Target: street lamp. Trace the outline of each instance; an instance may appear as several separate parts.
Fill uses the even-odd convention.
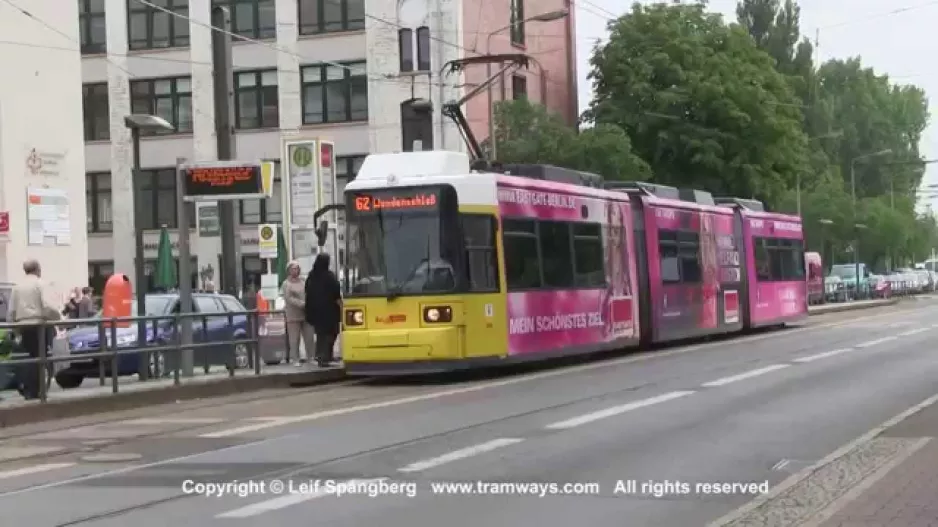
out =
[[[851,190],[853,206],[853,215],[855,221],[856,219],[856,187],[855,168],[857,161],[890,154],[892,153],[892,149],[886,149],[866,154],[853,158],[850,164],[851,186]],[[859,294],[859,270],[860,266],[859,259],[858,243],[855,243],[854,248],[855,271],[856,275],[857,294]],[[862,224],[856,224],[858,230]],[[866,227],[864,224],[862,228]]]
[[[142,208],[141,201],[142,195],[140,181],[141,164],[140,155],[140,135],[142,130],[153,131],[173,131],[174,127],[164,119],[158,116],[143,114],[131,114],[124,117],[125,126],[130,129],[132,137],[133,161],[133,169],[131,174],[134,231],[135,239],[135,288],[137,308],[137,316],[146,316],[145,292],[143,285],[146,279],[145,273],[144,250],[144,234],[141,214]],[[146,322],[137,321],[137,346],[146,346]],[[148,376],[149,361],[139,360],[138,365],[138,372],[142,380]]]
[[[486,42],[486,55],[491,54],[491,37],[503,31],[528,22],[550,22],[565,18],[569,15],[569,9],[564,8],[559,10],[551,11],[529,17],[520,21],[514,22],[489,33]],[[490,83],[487,89],[488,105],[489,138],[491,157],[494,160],[496,156],[494,113],[494,104],[492,83]],[[489,79],[492,75],[492,66],[490,61],[486,65],[486,78]]]

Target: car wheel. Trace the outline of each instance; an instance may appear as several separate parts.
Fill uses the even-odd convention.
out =
[[[157,377],[157,373],[161,377],[167,377],[169,372],[166,371],[166,362],[164,352],[157,352],[150,355],[149,364],[151,378]]]
[[[65,390],[77,388],[81,385],[85,376],[64,370],[56,373],[55,378],[56,384],[61,388]]]
[[[246,344],[240,343],[242,344],[236,344],[234,349],[234,353],[235,369],[244,369],[249,367],[250,363],[250,355]]]

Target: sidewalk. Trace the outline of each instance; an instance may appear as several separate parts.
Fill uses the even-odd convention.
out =
[[[817,315],[844,311],[857,310],[882,306],[890,305],[898,303],[901,299],[897,298],[870,300],[866,300],[838,303],[831,303],[814,306],[809,306],[809,315]]]
[[[709,526],[810,527],[938,527],[938,396],[934,396],[839,450],[818,463],[783,482],[768,493],[725,517],[713,522]]]

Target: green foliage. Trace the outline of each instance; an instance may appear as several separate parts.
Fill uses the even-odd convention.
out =
[[[546,163],[599,174],[608,180],[644,180],[650,178],[649,166],[632,152],[629,138],[623,130],[613,125],[601,125],[578,133],[564,124],[560,116],[548,112],[543,106],[533,104],[524,99],[516,101],[507,101],[496,105],[496,140],[498,160],[507,163]]]
[[[742,27],[726,25],[719,15],[707,13],[703,5],[655,5],[645,6],[635,5],[630,13],[611,23],[609,42],[595,50],[592,61],[596,93],[586,117],[597,124],[618,124],[632,139],[633,149],[651,165],[655,180],[671,185],[704,188],[717,195],[753,197],[774,203],[808,166],[807,138],[802,130],[800,103],[786,77],[775,70],[772,58],[757,48]]]

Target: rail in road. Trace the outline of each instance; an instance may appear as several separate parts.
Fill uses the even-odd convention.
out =
[[[177,370],[155,379],[138,379],[138,375],[120,376],[119,380],[103,377],[86,379],[80,387],[64,389],[49,381],[44,401],[26,401],[13,390],[0,392],[0,423],[6,426],[66,416],[115,410],[142,405],[163,403],[181,398],[206,397],[280,386],[333,382],[343,377],[341,367],[325,370],[309,367],[297,368],[289,364],[267,365],[253,355],[270,356],[275,352],[285,356],[276,346],[283,343],[274,338],[262,338],[257,335],[246,335],[245,342],[250,344],[248,368],[229,368],[229,356],[223,354],[216,356],[222,363],[197,368],[193,377],[181,377]],[[868,300],[845,303],[834,303],[810,307],[811,314],[816,315],[878,307],[895,303],[896,300]],[[105,350],[102,354],[119,353],[114,358],[122,360],[128,357],[143,356],[155,352],[147,347],[137,348],[124,346],[124,350]],[[44,403],[50,401],[58,405],[55,411],[32,412],[21,410],[24,406]],[[102,401],[103,397],[125,395],[125,401]],[[70,356],[49,357],[61,365]],[[270,313],[265,317],[278,316],[280,313]],[[21,412],[4,412],[20,408]],[[921,296],[912,298],[925,299],[930,297]],[[249,328],[255,324],[244,324]],[[172,345],[178,348],[178,341]]]
[[[205,404],[185,402],[145,414],[130,412],[99,421],[46,423],[4,430],[6,461],[0,465],[0,503],[6,501],[5,521],[44,526],[85,525],[201,525],[221,519],[246,525],[291,525],[314,518],[321,525],[413,524],[582,525],[644,525],[699,526],[727,514],[896,413],[932,395],[938,369],[933,343],[938,333],[938,301],[827,316],[805,327],[518,375],[472,379],[444,386],[392,382],[354,381],[304,390],[249,394]],[[27,448],[59,449],[25,457]]]

